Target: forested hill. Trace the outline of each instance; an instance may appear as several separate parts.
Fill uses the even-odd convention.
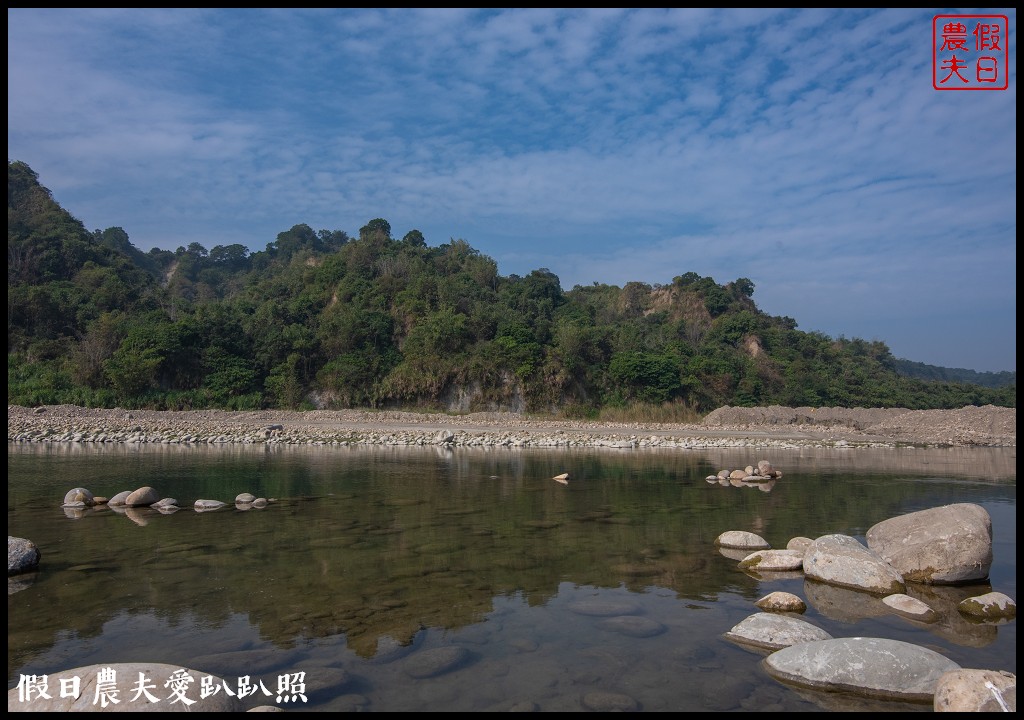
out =
[[[920,379],[981,385],[987,387],[996,388],[1016,385],[1016,371],[984,372],[961,368],[948,368],[897,358],[895,362],[895,369],[903,376]]]
[[[1000,388],[906,377],[885,344],[799,331],[795,319],[765,315],[753,303],[754,283],[743,277],[723,284],[689,271],[660,286],[633,281],[622,287],[597,283],[564,291],[557,276],[542,267],[525,276],[501,275],[495,262],[459,239],[431,247],[417,229],[396,238],[385,219],[370,220],[356,235],[298,225],[280,234],[260,252],[238,245],[190,246],[141,253],[118,226],[92,232],[60,207],[27,164],[9,160],[8,281],[8,404],[69,404],[163,409],[293,407],[396,407],[465,410],[505,409],[593,416],[610,408],[705,411],[724,405],[758,405],[939,408],[991,404],[1015,407],[1015,385]]]

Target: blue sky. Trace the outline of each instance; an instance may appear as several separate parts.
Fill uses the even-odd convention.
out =
[[[886,342],[896,356],[937,365],[996,371],[1016,368],[1016,14],[1014,10],[641,10],[538,10],[8,9],[8,157],[29,164],[58,202],[91,229],[122,226],[139,249],[241,243],[257,251],[297,223],[355,234],[369,219],[384,217],[398,238],[415,227],[433,247],[459,237],[496,261],[503,276],[548,267],[567,290],[578,284],[668,283],[689,270],[725,283],[744,276],[755,282],[754,300],[768,314],[792,316],[803,330]],[[955,12],[1006,14],[1010,20],[1008,91],[936,91],[932,86],[932,17]]]

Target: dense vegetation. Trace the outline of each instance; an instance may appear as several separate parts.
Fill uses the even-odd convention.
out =
[[[723,285],[690,271],[661,286],[632,281],[621,287],[596,283],[563,291],[557,276],[542,267],[524,276],[500,276],[496,263],[459,239],[431,248],[417,229],[397,240],[385,219],[372,219],[354,236],[300,224],[280,234],[259,253],[237,244],[139,252],[119,226],[92,232],[60,207],[27,164],[9,160],[8,281],[8,403],[26,405],[63,403],[165,409],[295,407],[501,408],[592,416],[608,408],[652,407],[670,415],[680,408],[699,413],[723,405],[859,406],[933,408],[988,404],[1015,406],[1015,384],[999,388],[907,377],[885,344],[799,331],[793,318],[765,315],[753,303],[754,283],[743,277]]]

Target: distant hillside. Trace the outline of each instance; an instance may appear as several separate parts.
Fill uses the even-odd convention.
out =
[[[946,368],[898,358],[894,361],[895,370],[902,376],[924,380],[972,384],[990,388],[1001,388],[1015,385],[1016,379],[1016,371],[988,372],[982,372],[961,368]]]
[[[385,218],[372,219],[352,238],[345,232],[294,225],[255,253],[240,244],[137,250],[122,227],[90,231],[62,208],[26,164],[9,160],[8,269],[8,405],[54,404],[155,409],[224,408],[228,409],[373,407],[467,411],[495,409],[593,418],[612,411],[643,419],[690,417],[723,406],[959,408],[968,405],[1016,406],[1015,386],[991,387],[944,379],[926,380],[903,375],[885,343],[799,331],[795,319],[768,315],[754,303],[755,284],[746,277],[723,283],[686,271],[663,284],[588,285],[564,290],[557,276],[543,267],[523,276],[499,274],[497,263],[460,238],[431,247],[418,229],[395,238]]]

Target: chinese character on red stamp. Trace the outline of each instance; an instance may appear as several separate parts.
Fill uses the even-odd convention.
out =
[[[1008,17],[1004,15],[959,15],[934,15],[932,28],[933,86],[936,90],[1006,90],[1008,86],[1009,45],[1008,38]]]

